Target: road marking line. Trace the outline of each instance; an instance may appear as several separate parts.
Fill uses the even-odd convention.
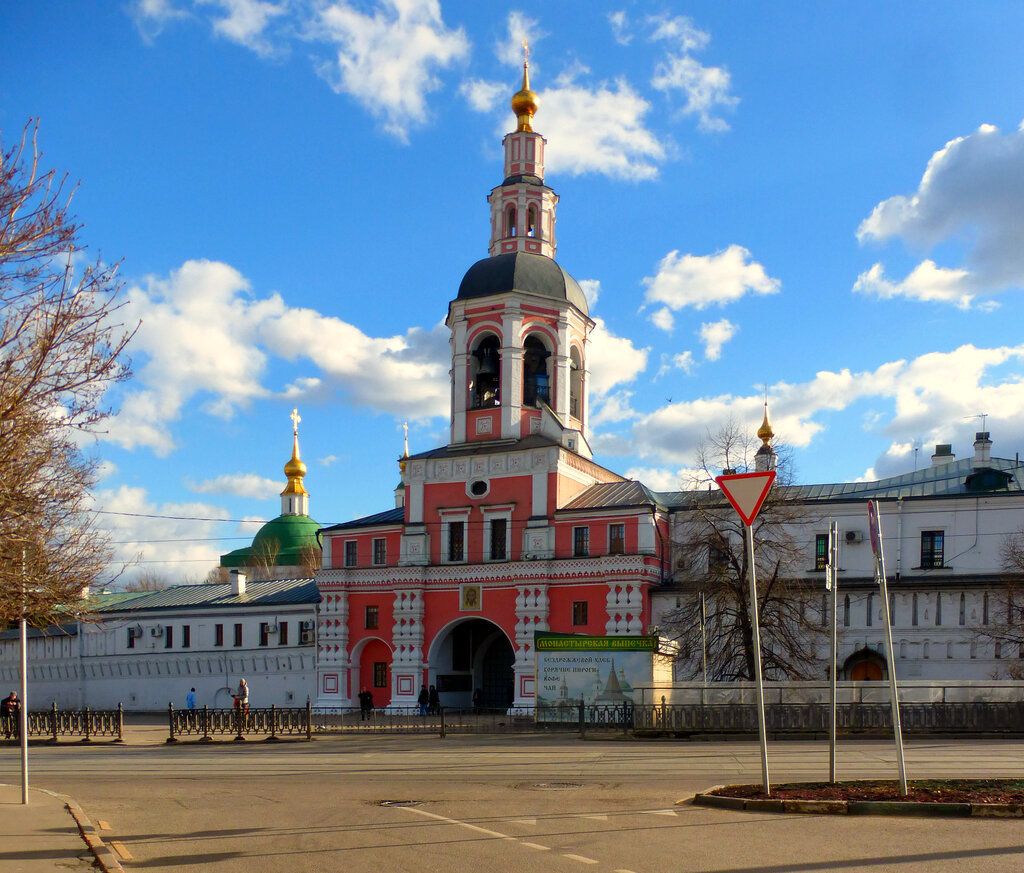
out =
[[[517,838],[511,836],[470,824],[466,822],[450,818],[424,810],[413,807],[396,807],[404,810],[415,813],[454,825],[463,827],[473,831],[504,840],[519,842]]]
[[[109,823],[103,820],[98,820],[97,823],[100,830],[111,830]]]
[[[514,823],[519,824],[530,826],[537,826],[537,819],[519,819],[517,820],[510,820],[510,823]]]
[[[549,847],[534,843],[525,841],[520,841],[522,845],[539,850],[548,851],[551,849]]]
[[[622,869],[618,870],[616,870],[615,873],[634,873],[634,871]]]
[[[115,851],[122,861],[132,861],[133,857],[126,847],[121,842],[117,841],[111,840],[108,845]]]
[[[575,817],[583,819],[588,819],[600,821],[608,821],[608,815],[604,814],[576,814]]]
[[[563,857],[583,863],[590,864],[596,864],[600,863],[597,860],[573,854],[563,853]]]
[[[677,815],[677,811],[672,809],[668,809],[664,810],[652,810],[644,811],[646,814],[668,816],[672,816],[674,817]]]

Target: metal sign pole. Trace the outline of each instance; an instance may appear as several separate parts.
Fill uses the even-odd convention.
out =
[[[902,795],[908,795],[902,735],[892,638],[892,627],[881,533],[876,504],[870,500],[869,505],[869,522],[871,528],[876,580],[880,587],[883,610],[883,618],[886,634],[885,638],[886,642],[890,688],[891,708],[899,774],[900,791]]]
[[[831,609],[832,613],[830,657],[830,703],[829,736],[830,745],[829,754],[829,778],[831,783],[836,783],[837,686],[837,609],[838,605],[837,592],[837,547],[838,527],[836,521],[831,521],[829,532],[828,557],[826,567],[826,586],[831,592]]]
[[[752,525],[746,524],[745,534],[750,586],[751,616],[753,636],[754,661],[757,690],[757,711],[761,758],[763,787],[766,795],[770,795],[771,791],[768,768],[767,747],[760,640],[759,629],[759,612],[754,561]]]

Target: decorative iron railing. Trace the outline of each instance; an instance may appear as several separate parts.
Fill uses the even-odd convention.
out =
[[[59,710],[54,702],[48,710],[28,711],[27,716],[28,738],[47,738],[56,744],[63,737],[77,737],[82,742],[90,742],[95,738],[113,738],[113,742],[123,742],[123,710],[120,703],[116,710],[94,710],[87,707],[81,710]]]
[[[308,740],[312,738],[311,706],[308,700],[306,706],[297,708],[279,708],[275,706],[264,708],[211,709],[205,706],[201,709],[175,709],[172,703],[168,705],[169,743],[176,742],[183,737],[198,737],[200,741],[211,742],[214,737],[231,735],[235,741],[242,741],[251,735],[264,736],[267,741],[274,741],[283,736],[302,736]]]
[[[900,703],[900,716],[903,733],[1024,733],[1024,702],[980,702]],[[698,733],[757,733],[756,706],[751,704],[693,704],[671,705],[636,705],[633,712],[633,729],[639,733],[650,732],[689,734]],[[765,707],[766,730],[776,733],[827,733],[829,729],[829,706],[818,703],[800,704],[770,704]],[[888,703],[837,704],[837,730],[849,733],[890,731],[892,726],[891,709]]]

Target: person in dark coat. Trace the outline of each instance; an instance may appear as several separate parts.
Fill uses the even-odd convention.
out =
[[[428,696],[429,708],[430,714],[435,715],[440,714],[440,704],[439,693],[434,685],[430,685]]]
[[[420,716],[425,716],[428,714],[429,702],[429,694],[426,685],[421,685],[421,689],[418,696],[419,712]]]
[[[9,696],[0,703],[0,725],[4,733],[5,738],[18,738],[20,730],[20,702],[15,691],[11,691]]]
[[[370,720],[372,716],[372,712],[374,707],[372,691],[364,687],[358,696],[360,706],[361,720]]]

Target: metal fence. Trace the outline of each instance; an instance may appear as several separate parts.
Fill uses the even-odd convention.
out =
[[[169,743],[176,742],[183,737],[198,737],[200,741],[211,742],[215,736],[232,736],[235,741],[242,741],[253,735],[264,736],[267,741],[273,741],[283,736],[312,738],[311,706],[307,700],[307,706],[298,708],[280,708],[276,707],[244,709],[211,709],[205,706],[201,709],[175,709],[171,703],[168,707]]]
[[[123,742],[123,709],[119,703],[117,710],[94,710],[87,707],[82,710],[59,710],[54,702],[48,710],[28,711],[27,716],[28,738],[46,738],[57,744],[61,737],[77,737],[82,742],[90,742],[95,738],[112,738],[114,742]]]
[[[900,703],[901,728],[905,734],[951,733],[974,734],[1024,733],[1024,702]],[[673,705],[636,705],[633,710],[633,730],[638,733],[706,734],[757,733],[756,706],[751,704],[695,704]],[[827,733],[829,729],[829,706],[817,703],[802,704],[770,704],[765,707],[766,729],[772,733]],[[873,703],[837,704],[837,731],[849,733],[888,732],[892,727],[890,704]]]

